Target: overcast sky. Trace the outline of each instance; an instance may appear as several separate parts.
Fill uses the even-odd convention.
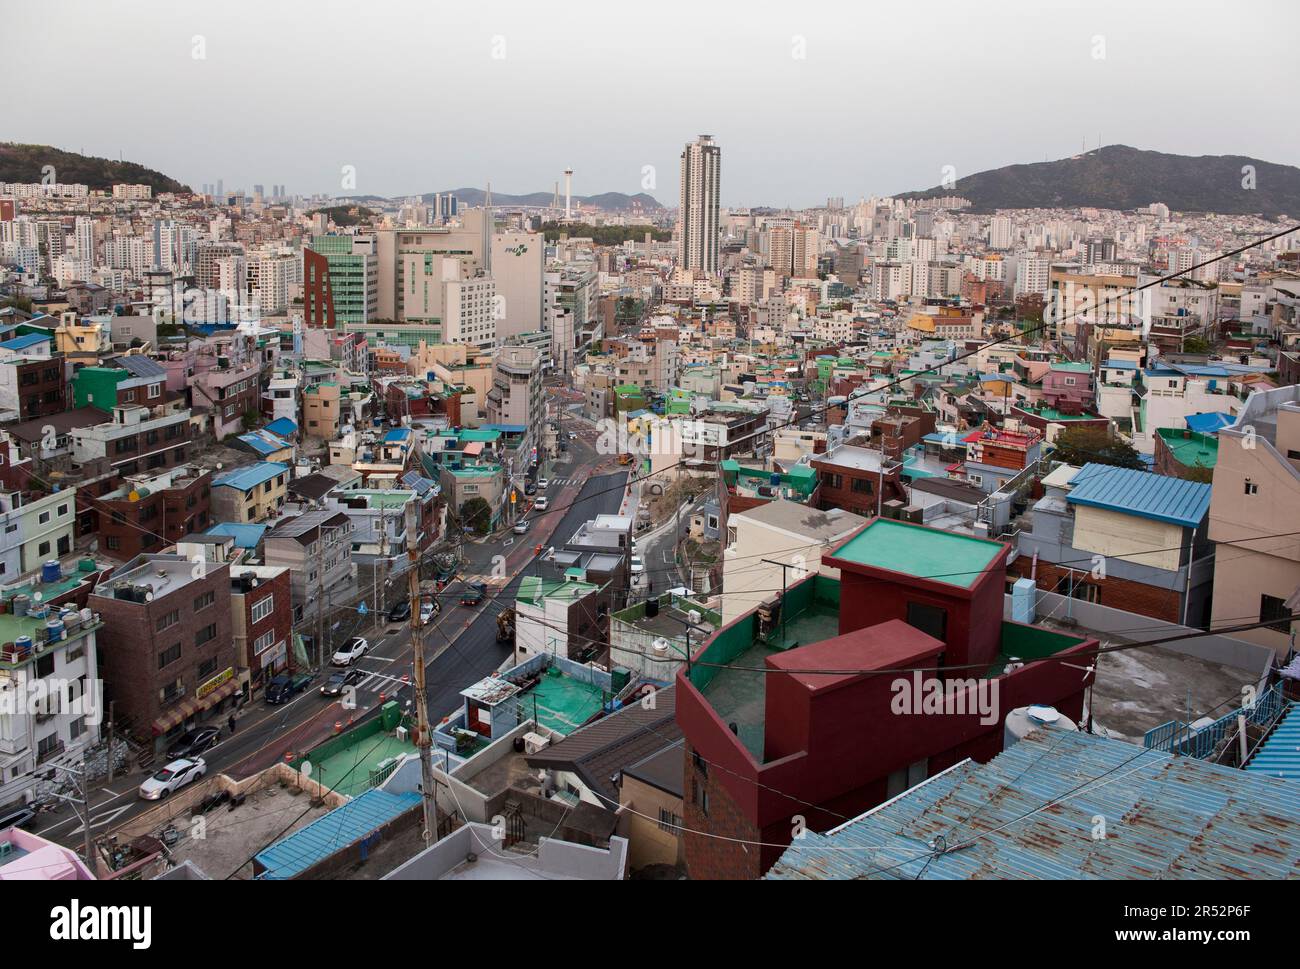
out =
[[[1300,142],[1289,119],[1300,5],[1292,0],[1057,2],[861,2],[567,2],[339,0],[44,0],[7,6],[3,19],[8,68],[0,137],[141,162],[196,187],[222,178],[227,189],[284,183],[291,192],[340,194],[343,165],[356,166],[356,194],[403,195],[490,183],[499,192],[549,191],[565,167],[574,167],[574,194],[642,191],[643,166],[654,166],[655,198],[676,205],[679,154],[685,141],[710,132],[722,147],[722,204],[810,205],[935,186],[948,164],[961,176],[1001,165],[1064,157],[1101,142],[1185,154],[1243,154],[1279,163],[1300,164]]]

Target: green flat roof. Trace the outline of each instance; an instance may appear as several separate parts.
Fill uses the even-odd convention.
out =
[[[962,588],[970,588],[981,573],[1002,549],[1001,543],[884,519],[876,519],[832,553],[835,557],[866,566],[894,571],[920,578],[928,578]]]
[[[1187,432],[1174,428],[1159,428],[1156,432],[1170,451],[1175,461],[1186,467],[1214,468],[1217,462],[1219,443],[1217,437],[1196,432]]]

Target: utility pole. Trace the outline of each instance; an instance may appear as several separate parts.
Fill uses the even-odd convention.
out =
[[[412,539],[418,530],[418,512],[414,502],[408,502],[406,509],[408,576],[408,590],[411,610],[410,621],[412,639],[416,717],[416,744],[420,761],[423,810],[424,840],[426,847],[437,841],[437,812],[431,754],[432,738],[429,720],[425,673],[424,639],[421,621],[419,551]]]

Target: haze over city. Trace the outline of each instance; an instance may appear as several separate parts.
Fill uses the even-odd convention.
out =
[[[58,51],[59,63],[42,73],[40,98],[8,100],[0,137],[138,161],[194,185],[221,180],[230,187],[283,182],[300,194],[341,194],[339,169],[356,166],[356,193],[394,197],[490,183],[501,192],[547,191],[563,168],[575,168],[575,193],[643,192],[643,166],[653,166],[659,178],[651,193],[664,205],[676,205],[675,161],[683,132],[710,132],[730,148],[722,205],[808,206],[830,196],[885,195],[937,185],[947,164],[961,177],[984,169],[1069,156],[1101,142],[1188,155],[1241,154],[1290,165],[1300,161],[1294,133],[1278,121],[1260,65],[1291,57],[1291,31],[1281,28],[1294,14],[1286,1],[1259,3],[1238,44],[1222,42],[1240,7],[1227,3],[1013,2],[990,8],[957,1],[919,4],[750,3],[741,17],[725,4],[492,3],[368,4],[352,0],[198,3],[145,0],[127,5],[51,0],[8,8],[4,31],[16,49]],[[103,96],[112,110],[87,110]]]

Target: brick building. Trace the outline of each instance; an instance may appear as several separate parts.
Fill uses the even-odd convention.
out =
[[[104,626],[99,636],[101,672],[105,681],[106,700],[115,703],[115,713],[121,725],[143,743],[152,743],[159,752],[181,732],[216,716],[239,687],[241,679],[232,633],[229,566],[213,562],[198,570],[187,557],[177,554],[144,554],[126,564],[88,598],[90,607],[100,613]]]
[[[289,646],[293,632],[290,569],[277,566],[241,566],[236,567],[230,574],[230,597],[233,639],[238,663],[241,669],[247,669],[249,684],[262,685],[272,676],[288,667],[293,659]]]
[[[177,541],[187,534],[206,530],[211,524],[210,513],[211,473],[207,470],[187,463],[157,475],[134,475],[126,478],[121,486],[101,496],[94,507],[99,513],[99,533],[104,551],[121,560],[129,560],[144,552],[154,551]]]

